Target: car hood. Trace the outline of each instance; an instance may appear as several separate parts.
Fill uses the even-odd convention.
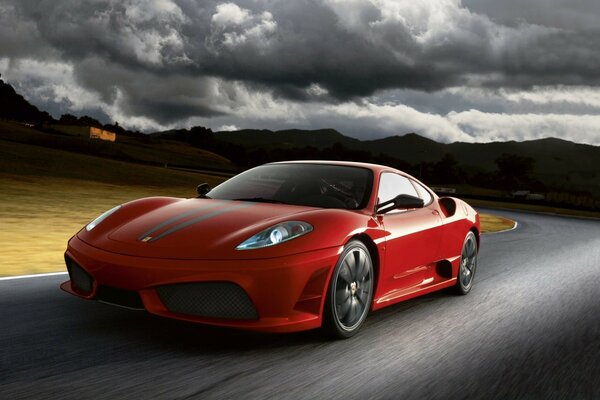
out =
[[[91,245],[109,251],[132,256],[184,259],[212,259],[251,258],[258,255],[256,251],[236,251],[235,247],[251,236],[277,223],[297,219],[302,220],[302,215],[319,210],[311,207],[252,202],[205,199],[187,199],[163,205],[133,217],[128,214],[126,207],[113,215],[110,229],[95,229],[91,232],[81,231],[78,237]],[[261,251],[261,256],[278,256],[277,252],[265,249]],[[274,247],[283,248],[290,252],[289,244],[285,243]]]

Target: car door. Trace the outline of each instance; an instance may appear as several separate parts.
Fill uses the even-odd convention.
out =
[[[417,191],[414,184],[407,177],[391,172],[385,172],[381,174],[378,191],[378,203],[382,203],[401,194],[405,194],[423,198],[426,202],[423,208],[404,210],[393,210],[383,215],[379,216],[386,232],[386,245],[385,270],[387,291],[413,287],[421,285],[425,286],[433,280],[431,277],[433,264],[438,260],[439,244],[441,237],[441,218],[433,203],[431,195],[427,197]]]

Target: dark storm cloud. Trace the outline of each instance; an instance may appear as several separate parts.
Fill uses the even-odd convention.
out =
[[[452,83],[466,73],[500,73],[510,75],[525,74],[533,83],[545,68],[554,73],[556,59],[571,67],[571,71],[587,74],[589,61],[596,61],[597,48],[594,33],[550,32],[530,38],[531,32],[523,30],[515,47],[510,43],[501,43],[496,55],[490,52],[495,26],[476,16],[458,18],[450,14],[444,22],[448,27],[426,28],[446,30],[443,42],[419,44],[405,23],[383,20],[381,14],[385,7],[363,2],[351,13],[355,26],[344,25],[338,13],[321,1],[240,1],[236,3],[241,9],[250,11],[248,30],[260,25],[262,13],[268,12],[276,26],[272,35],[257,35],[250,40],[230,46],[223,45],[223,37],[231,33],[241,35],[244,27],[240,20],[220,27],[212,21],[219,5],[227,2],[154,1],[146,3],[107,1],[82,2],[77,0],[31,1],[19,0],[15,5],[20,12],[18,17],[27,18],[27,24],[34,24],[48,43],[68,58],[79,59],[94,54],[134,68],[162,70],[185,66],[178,57],[187,55],[195,73],[216,75],[236,79],[265,82],[273,85],[290,84],[303,88],[314,82],[320,83],[341,97],[369,94],[378,89],[391,87],[438,88]],[[132,50],[129,45],[148,45],[143,40],[145,34],[167,39],[174,31],[181,39],[181,48],[167,42],[160,48],[160,60],[168,65],[155,63]],[[351,8],[356,2],[341,7]],[[460,9],[451,5],[447,10]],[[269,39],[264,48],[259,48]]]
[[[223,114],[217,109],[211,107],[213,96],[209,82],[204,78],[178,74],[162,74],[143,70],[133,71],[129,68],[94,57],[90,57],[81,61],[75,71],[75,76],[81,84],[99,94],[104,102],[110,104],[117,102],[124,113],[131,115],[151,115],[153,119],[164,124],[174,123],[191,115],[198,116],[207,116]]]
[[[328,90],[332,96],[342,99],[373,94],[374,90],[392,87],[408,87],[426,89],[442,87],[449,78],[437,73],[435,66],[430,64],[409,65],[413,62],[399,60],[390,50],[388,41],[376,42],[365,40],[360,34],[339,26],[336,14],[329,8],[317,1],[277,2],[271,10],[277,28],[266,48],[257,50],[257,43],[251,41],[235,46],[227,46],[220,42],[202,64],[206,72],[231,79],[246,80],[262,83],[274,88],[281,88],[284,94],[289,86],[303,90],[315,82]],[[393,33],[387,33],[393,44],[407,53],[416,53],[419,49],[410,40],[407,32],[401,29]],[[377,9],[363,11],[359,15],[366,23],[377,20],[380,15]]]
[[[488,0],[374,1],[305,0],[225,1],[171,0],[93,0],[7,0],[1,6],[0,47],[2,57],[25,58],[66,63],[71,66],[77,83],[96,94],[105,104],[117,104],[126,115],[147,117],[165,125],[188,117],[233,114],[241,98],[239,82],[248,91],[304,102],[323,101],[333,104],[372,95],[384,89],[407,89],[430,92],[454,86],[527,88],[536,85],[598,85],[600,81],[597,71],[600,61],[600,29],[590,22],[590,14],[600,11],[593,1],[562,2],[550,12],[541,0],[513,1],[512,14],[503,9],[505,2]]]
[[[38,29],[37,22],[22,13],[16,5],[9,2],[0,3],[0,56],[7,57],[26,57],[34,55],[41,58],[49,57],[58,55],[53,48],[48,46],[42,38]]]
[[[569,30],[597,29],[600,16],[600,2],[592,0],[469,0],[462,0],[462,4],[474,12],[484,14],[488,16],[499,23],[514,26],[524,22]]]
[[[19,16],[29,23],[35,25],[41,40],[51,47],[59,51],[63,59],[75,62],[93,56],[111,61],[134,70],[138,69],[151,70],[153,66],[158,66],[158,60],[176,59],[177,44],[168,37],[181,28],[185,19],[178,7],[174,5],[170,8],[149,7],[142,1],[128,1],[100,0],[90,1],[68,0],[33,0],[17,0],[14,6]],[[170,1],[153,1],[148,4],[170,4]],[[162,41],[160,48],[152,47],[157,41]],[[168,72],[168,69],[156,68],[157,71]],[[156,49],[160,49],[160,54],[155,54]],[[13,38],[18,42],[21,38]]]

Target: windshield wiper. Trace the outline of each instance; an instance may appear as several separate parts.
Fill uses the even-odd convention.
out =
[[[273,199],[271,199],[260,197],[254,197],[252,198],[237,198],[232,200],[236,201],[240,201],[257,202],[271,203],[282,204],[290,204],[285,202]]]

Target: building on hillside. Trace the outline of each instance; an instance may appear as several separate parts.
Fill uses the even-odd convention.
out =
[[[528,190],[516,190],[511,193],[512,198],[517,199],[525,199],[531,192]]]
[[[53,124],[49,124],[44,126],[46,128],[55,130],[69,135],[92,139],[98,139],[113,142],[116,140],[116,133],[106,130],[92,126],[86,125]]]

